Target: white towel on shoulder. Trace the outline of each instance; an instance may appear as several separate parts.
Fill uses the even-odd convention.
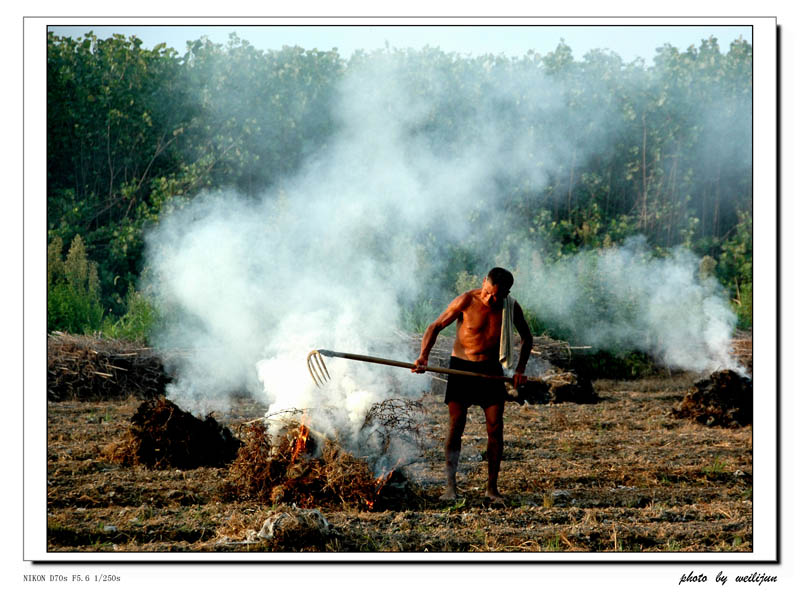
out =
[[[500,363],[506,368],[510,368],[513,363],[513,321],[515,301],[510,295],[506,297],[502,313],[502,319],[499,356]]]

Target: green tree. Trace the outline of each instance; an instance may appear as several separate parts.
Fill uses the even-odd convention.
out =
[[[84,333],[99,330],[103,315],[103,308],[100,302],[99,287],[96,264],[87,259],[85,246],[80,235],[76,235],[71,244],[65,260],[62,256],[63,243],[57,236],[48,244],[48,259],[47,278],[48,282],[47,309],[48,333],[57,330],[73,333]]]
[[[152,303],[145,294],[130,287],[126,295],[126,312],[117,319],[105,318],[103,326],[103,333],[109,337],[145,343],[160,321],[158,312]]]
[[[752,327],[753,265],[752,258],[752,214],[746,211],[739,211],[739,221],[730,238],[723,242],[718,266],[720,279],[725,286],[730,290],[739,320],[740,327]]]
[[[92,34],[80,39],[48,35],[48,239],[68,243],[80,235],[88,259],[96,263],[102,304],[129,323],[139,296],[127,297],[142,272],[145,229],[168,211],[206,188],[234,188],[251,197],[279,187],[317,152],[326,152],[341,121],[334,117],[339,83],[367,67],[392,68],[393,84],[418,101],[413,117],[405,116],[403,133],[425,151],[448,156],[496,137],[529,150],[521,157],[515,147],[488,146],[499,166],[488,183],[502,207],[487,220],[486,204],[465,215],[481,226],[482,236],[457,242],[433,225],[408,242],[421,244],[430,277],[440,278],[443,295],[459,283],[458,272],[483,273],[494,253],[513,263],[520,245],[535,241],[548,262],[588,249],[620,244],[633,234],[644,234],[657,254],[680,243],[719,262],[716,273],[743,308],[752,285],[752,238],[741,225],[752,214],[751,153],[752,47],[739,39],[724,54],[713,37],[682,51],[667,44],[658,50],[651,66],[641,59],[626,64],[615,53],[596,49],[577,59],[565,42],[544,56],[532,51],[519,59],[498,55],[463,56],[435,49],[358,52],[345,62],[335,53],[292,47],[264,52],[233,35],[226,45],[203,39],[190,42],[182,53],[162,44],[148,51],[137,38],[116,35],[103,40]],[[384,109],[397,109],[388,94]]]
[[[185,171],[178,143],[187,120],[192,115],[187,106],[189,91],[182,83],[181,66],[176,53],[162,44],[150,50],[144,49],[139,38],[116,35],[102,40],[91,33],[80,40],[48,34],[48,230],[68,241],[79,233],[85,241],[87,250],[97,263],[101,286],[110,306],[122,305],[121,293],[138,275],[141,264],[141,228],[145,221],[154,218],[160,206],[151,201],[153,184]]]
[[[294,173],[309,154],[324,149],[334,127],[330,104],[334,84],[341,76],[344,65],[337,53],[291,47],[264,52],[232,33],[226,45],[213,43],[205,38],[191,43],[183,61],[188,84],[197,98],[198,117],[189,134],[188,160],[193,161],[211,155],[210,185],[218,186],[234,186],[249,195],[254,195],[275,184],[284,176]]]

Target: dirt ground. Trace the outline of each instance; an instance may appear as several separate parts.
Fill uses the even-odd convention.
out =
[[[205,467],[192,470],[154,469],[110,463],[103,457],[104,448],[124,435],[141,400],[48,402],[47,497],[48,550],[52,552],[195,552],[218,551],[425,552],[752,552],[752,428],[707,427],[687,419],[676,419],[671,412],[698,377],[676,375],[635,381],[595,380],[599,404],[508,404],[505,419],[505,450],[499,485],[507,500],[505,507],[485,503],[485,433],[481,410],[472,408],[464,436],[459,478],[463,498],[447,504],[437,500],[444,487],[443,442],[447,426],[447,411],[439,396],[423,396],[430,434],[436,442],[426,460],[407,469],[423,497],[413,508],[367,511],[357,502],[321,508],[330,529],[322,536],[302,542],[251,539],[274,510],[272,504],[235,498],[224,490],[227,469]],[[241,399],[230,413],[216,418],[230,428],[264,413],[263,406]]]

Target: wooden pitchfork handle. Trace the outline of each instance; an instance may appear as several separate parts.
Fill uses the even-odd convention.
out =
[[[413,369],[417,366],[412,363],[351,353],[338,352],[324,349],[313,350],[309,355],[309,362],[314,359],[315,354],[331,357],[335,357],[360,361]],[[467,371],[433,366],[425,366],[423,370],[438,373],[477,377],[487,379],[500,380],[514,384],[513,378],[502,376],[490,375]]]

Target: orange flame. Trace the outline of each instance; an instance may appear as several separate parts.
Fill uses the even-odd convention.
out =
[[[389,472],[384,474],[380,476],[376,482],[376,495],[378,495],[382,489],[388,482],[392,475],[394,470],[390,470]]]
[[[304,414],[301,420],[301,424],[296,438],[295,439],[293,452],[290,464],[293,464],[296,458],[305,448],[308,441],[309,429],[305,424],[306,419],[306,415]]]
[[[380,493],[383,487],[387,484],[393,473],[394,469],[385,472],[376,480],[375,489],[375,496],[377,497]],[[365,499],[365,502],[370,510],[372,510],[377,500],[371,500]]]

